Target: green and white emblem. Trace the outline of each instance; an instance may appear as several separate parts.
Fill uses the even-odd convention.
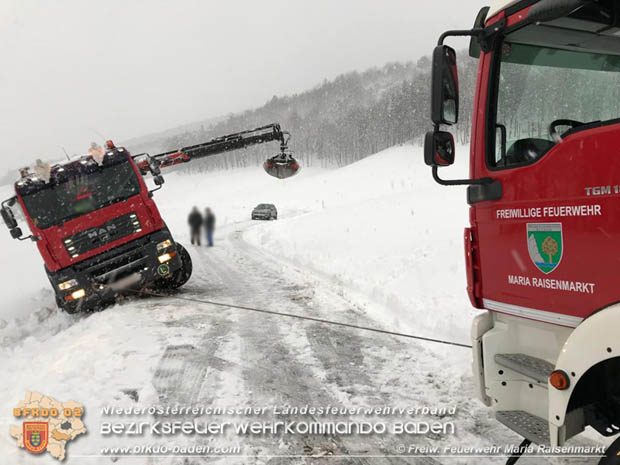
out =
[[[529,255],[532,261],[540,271],[546,274],[551,273],[559,264],[562,258],[563,248],[562,223],[527,223],[527,243]]]
[[[162,263],[164,264],[160,264],[157,269],[158,274],[162,276],[165,276],[170,273],[170,268],[168,264],[166,263]]]

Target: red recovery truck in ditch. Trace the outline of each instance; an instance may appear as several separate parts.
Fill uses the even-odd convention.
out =
[[[282,178],[295,174],[300,167],[287,150],[288,132],[282,131],[278,123],[217,138],[207,142],[152,156],[148,154],[131,155],[125,148],[115,147],[111,140],[107,142],[107,148],[68,162],[45,167],[37,166],[33,172],[26,168],[21,170],[21,177],[15,184],[15,196],[2,202],[2,216],[13,238],[22,240],[30,238],[35,241],[45,264],[45,270],[55,293],[57,305],[68,312],[99,309],[112,302],[125,290],[140,288],[172,289],[180,287],[190,278],[192,267],[190,256],[180,243],[175,242],[153,199],[153,192],[160,189],[164,181],[160,169],[197,159],[272,141],[280,141],[280,152],[265,162],[264,168],[269,174]],[[18,204],[32,233],[25,238],[12,209]],[[150,191],[142,175],[151,174],[156,188]]]
[[[620,73],[620,0],[513,0],[480,10],[473,29],[445,32],[433,53],[431,117],[435,128],[425,136],[425,162],[432,167],[433,178],[442,185],[467,185],[467,199],[470,206],[470,227],[465,230],[467,288],[472,306],[485,311],[475,318],[472,326],[473,372],[479,398],[493,409],[498,420],[525,438],[523,446],[533,443],[560,446],[589,426],[605,437],[620,434]],[[479,61],[473,107],[470,153],[470,179],[447,180],[439,176],[439,168],[454,163],[454,138],[440,127],[457,123],[459,94],[456,53],[443,42],[449,36],[471,36],[470,55]],[[620,440],[615,440],[600,463],[620,463]],[[509,462],[518,460],[518,453]]]

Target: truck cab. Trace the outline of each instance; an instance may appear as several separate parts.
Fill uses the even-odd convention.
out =
[[[46,273],[55,291],[57,305],[70,312],[86,308],[95,309],[113,301],[119,292],[130,287],[147,284],[180,282],[180,272],[189,265],[182,262],[187,253],[173,239],[162,219],[137,165],[126,149],[112,146],[99,158],[90,154],[77,160],[51,166],[40,166],[33,172],[24,168],[21,178],[15,183],[15,196],[2,204],[2,211],[14,237],[24,239],[11,208],[18,203],[31,232],[30,238],[34,240],[43,259]]]
[[[472,29],[444,32],[433,54],[432,99],[433,130],[425,138],[425,159],[438,183],[445,185],[467,185],[467,200],[470,207],[470,226],[464,231],[468,295],[473,306],[483,311],[472,324],[473,370],[479,398],[494,410],[496,418],[530,442],[559,446],[589,426],[606,437],[620,432],[620,303],[617,268],[620,260],[620,184],[616,174],[620,164],[620,1],[522,0],[501,2],[481,10]],[[444,179],[438,171],[454,162],[454,138],[443,127],[458,123],[458,77],[455,51],[443,43],[450,36],[471,36],[470,55],[478,59],[478,73],[473,105],[469,179]]]

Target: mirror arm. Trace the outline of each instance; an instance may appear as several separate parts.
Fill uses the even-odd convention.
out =
[[[448,37],[453,36],[477,36],[479,37],[483,35],[485,30],[484,28],[475,28],[468,30],[452,30],[446,31],[442,33],[438,40],[438,45],[443,45],[444,40]]]
[[[150,199],[153,195],[153,193],[161,189],[162,189],[163,185],[159,185],[157,188],[150,190],[149,191],[149,197]]]
[[[493,179],[488,177],[485,178],[473,179],[449,180],[441,179],[438,174],[438,166],[432,166],[432,174],[433,178],[438,184],[446,186],[463,185],[485,185],[493,183]]]
[[[444,40],[448,37],[453,36],[458,36],[462,37],[465,36],[476,37],[480,45],[481,48],[485,53],[491,50],[495,35],[501,33],[506,27],[507,23],[505,18],[503,18],[486,28],[475,28],[468,30],[452,30],[444,32],[440,37],[438,41],[438,45],[443,45]]]

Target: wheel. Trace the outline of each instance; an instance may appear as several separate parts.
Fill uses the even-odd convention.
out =
[[[599,461],[599,465],[620,465],[620,438],[617,438],[609,447],[606,451],[604,457]]]
[[[191,276],[193,267],[191,258],[188,252],[181,244],[177,243],[177,253],[179,254],[182,263],[181,268],[174,272],[173,276],[161,282],[161,287],[168,289],[175,289],[180,287],[186,283]]]

